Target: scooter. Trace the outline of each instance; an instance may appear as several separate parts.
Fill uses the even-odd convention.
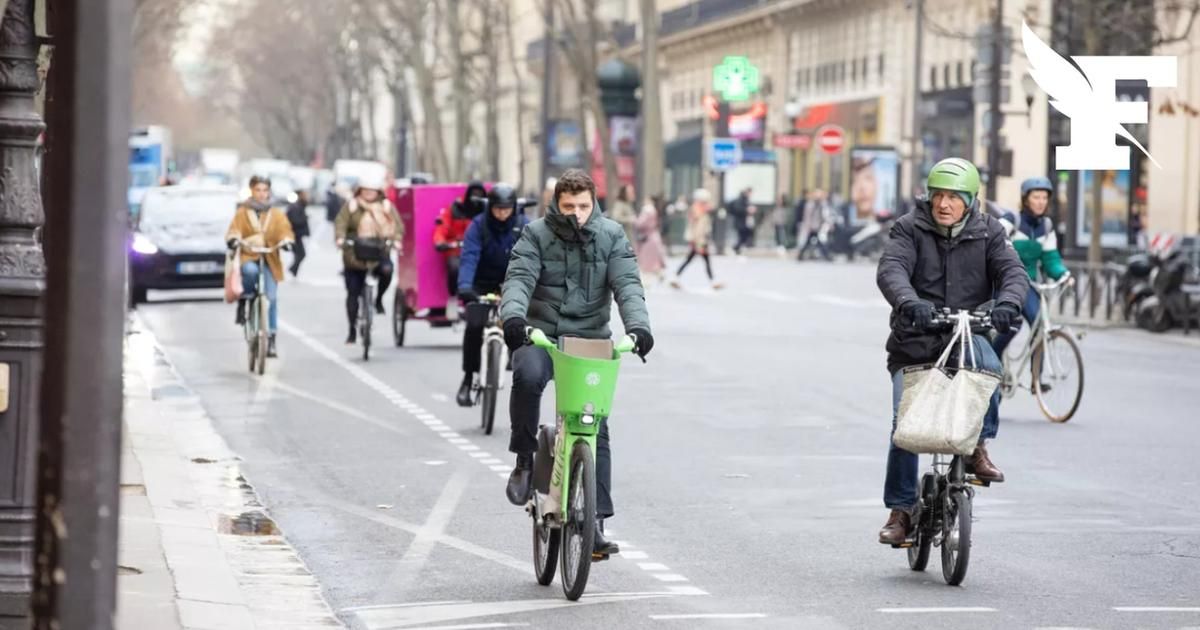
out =
[[[1150,272],[1150,284],[1154,294],[1144,298],[1137,307],[1135,319],[1138,327],[1157,333],[1165,332],[1175,326],[1182,325],[1187,333],[1193,325],[1200,323],[1200,282],[1197,271],[1185,254],[1176,247],[1172,236],[1163,246],[1151,246],[1151,255],[1156,258],[1157,264]]]
[[[1125,270],[1118,281],[1117,294],[1122,300],[1122,316],[1125,321],[1129,322],[1138,311],[1142,302],[1147,298],[1154,295],[1151,279],[1152,272],[1159,265],[1156,258],[1147,253],[1131,255],[1126,262]]]

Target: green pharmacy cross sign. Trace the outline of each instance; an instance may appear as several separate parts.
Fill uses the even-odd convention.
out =
[[[726,56],[721,64],[714,67],[713,76],[714,90],[720,94],[723,100],[730,102],[745,101],[760,90],[760,78],[758,68],[751,64],[748,58],[744,56]]]

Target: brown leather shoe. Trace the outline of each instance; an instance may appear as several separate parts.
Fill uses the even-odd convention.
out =
[[[970,459],[969,471],[973,473],[979,480],[994,483],[998,483],[1003,482],[1005,478],[1003,473],[990,459],[985,444],[981,442],[976,448]]]
[[[880,530],[879,541],[882,544],[893,545],[893,546],[903,544],[911,531],[911,517],[906,511],[893,509],[890,514],[884,527]]]

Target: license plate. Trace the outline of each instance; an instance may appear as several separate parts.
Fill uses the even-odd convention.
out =
[[[177,270],[180,275],[214,274],[222,271],[222,265],[214,261],[192,261],[178,263]]]

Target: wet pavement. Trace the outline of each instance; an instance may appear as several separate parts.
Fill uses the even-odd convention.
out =
[[[224,512],[232,530],[284,532],[341,620],[353,628],[471,627],[682,628],[869,628],[1200,627],[1200,469],[1194,465],[1200,343],[1121,330],[1093,330],[1082,343],[1087,372],[1084,399],[1076,418],[1062,425],[1048,423],[1026,393],[1006,403],[992,455],[1009,479],[977,494],[971,569],[961,588],[944,586],[936,557],[925,574],[908,571],[903,552],[878,545],[876,535],[886,516],[881,497],[890,412],[890,386],[882,355],[888,315],[868,266],[717,258],[716,273],[729,287],[717,293],[702,286],[702,272],[690,271],[683,291],[653,286],[648,296],[657,344],[648,364],[625,361],[612,420],[616,516],[608,525],[623,554],[594,568],[587,597],[567,603],[558,585],[539,587],[533,579],[530,519],[503,498],[503,480],[513,461],[507,450],[507,393],[502,393],[494,436],[482,435],[477,410],[455,407],[461,332],[411,323],[405,348],[379,346],[365,364],[358,348],[345,347],[344,299],[333,252],[316,244],[300,278],[281,287],[280,357],[261,378],[245,372],[243,343],[228,306],[203,293],[157,294],[139,313],[236,458],[237,469],[262,503]],[[192,465],[226,494],[244,491],[224,456],[194,453],[216,461]],[[229,537],[235,549],[278,538],[269,534]],[[542,421],[551,417],[553,397],[548,389]]]

